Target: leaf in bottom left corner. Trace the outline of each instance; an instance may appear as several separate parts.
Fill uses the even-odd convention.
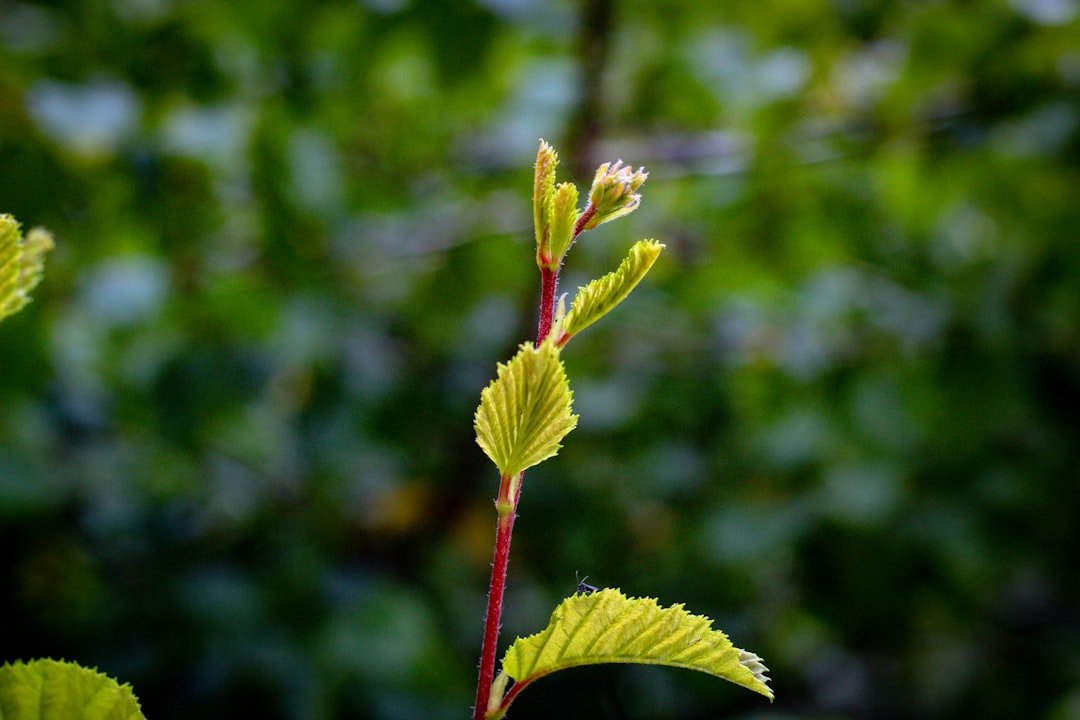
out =
[[[0,666],[0,716],[5,720],[145,720],[131,687],[94,670],[70,662],[47,659],[41,659],[28,662],[18,661]]]

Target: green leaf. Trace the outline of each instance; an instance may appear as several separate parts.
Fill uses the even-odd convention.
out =
[[[534,223],[537,246],[537,258],[539,265],[547,264],[551,259],[551,226],[553,211],[553,199],[556,168],[558,164],[558,156],[553,147],[541,139],[535,165],[533,202],[534,208]]]
[[[73,663],[40,658],[29,663],[17,662],[0,666],[0,720],[144,720],[139,704],[130,686],[124,685],[100,673]]]
[[[51,235],[43,229],[35,228],[23,239],[20,224],[10,215],[0,213],[0,321],[17,312],[30,302],[30,292],[39,282],[43,273],[45,254],[54,247]]]
[[[664,246],[653,240],[643,240],[636,243],[616,270],[602,277],[592,281],[580,289],[562,323],[562,333],[557,343],[561,345],[595,322],[625,299],[653,265]]]
[[[550,242],[551,262],[548,267],[553,270],[558,268],[561,263],[573,240],[573,230],[580,214],[577,208],[578,198],[578,190],[572,183],[566,182],[555,186],[552,204],[552,222],[550,236]]]
[[[499,469],[502,476],[510,477],[556,454],[561,447],[560,442],[577,424],[577,416],[571,414],[572,396],[558,349],[549,340],[535,349],[531,343],[524,343],[511,361],[498,366],[497,377],[482,393],[474,424],[478,443]]]
[[[653,664],[701,671],[732,682],[772,699],[774,695],[768,686],[767,669],[756,654],[735,648],[723,632],[713,629],[711,619],[688,613],[680,603],[664,609],[653,598],[628,598],[616,589],[604,589],[590,594],[576,594],[564,600],[554,611],[547,627],[535,635],[516,639],[504,656],[501,673],[492,686],[498,691],[506,685],[504,675],[516,681],[510,695],[492,702],[489,717],[501,717],[509,703],[523,687],[548,674],[571,667],[605,663]]]

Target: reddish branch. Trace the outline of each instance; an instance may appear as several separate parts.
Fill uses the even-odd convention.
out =
[[[475,720],[484,720],[494,676],[495,659],[512,532],[519,493],[514,493],[514,498],[510,497],[510,476],[505,476],[501,479],[497,505],[500,509],[485,624],[485,628],[474,713]],[[519,475],[519,489],[522,475]],[[504,512],[503,508],[508,508],[508,512]]]
[[[486,615],[479,676],[473,716],[474,720],[484,720],[493,680],[501,615],[512,533],[517,506],[523,481],[523,472],[518,477],[516,492],[511,496],[511,476],[501,478],[497,504],[499,516]],[[540,315],[536,345],[541,343],[550,331],[554,313],[554,301],[558,278],[558,270],[541,269],[541,292]]]
[[[558,279],[558,270],[550,270],[546,268],[541,268],[541,289],[540,312],[536,344],[540,345],[550,332],[553,319],[555,296]]]
[[[501,616],[513,526],[523,481],[524,473],[517,475],[516,490],[511,498],[511,475],[501,478],[497,504],[499,515],[485,623],[479,675],[474,709],[473,720],[485,720],[493,680]],[[552,270],[541,266],[541,294],[538,329],[536,344],[542,343],[551,330],[555,307],[555,294],[558,282],[559,269]],[[584,231],[585,226],[596,213],[595,207],[590,203],[581,214],[574,228],[571,243]],[[511,699],[525,687],[515,685],[503,700],[503,706],[508,705],[507,698]]]
[[[574,228],[571,243],[577,240],[576,239],[584,230],[587,223],[592,219],[596,212],[596,207],[590,202],[579,217]]]

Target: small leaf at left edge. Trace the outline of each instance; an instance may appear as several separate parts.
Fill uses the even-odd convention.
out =
[[[25,663],[20,661],[0,666],[0,717],[4,720],[144,720],[139,704],[130,686],[121,684],[105,675],[74,663],[47,659],[40,659]]]

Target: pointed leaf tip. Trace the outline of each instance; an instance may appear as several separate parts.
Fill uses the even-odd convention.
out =
[[[576,426],[578,416],[571,414],[572,396],[558,348],[549,340],[536,348],[530,343],[524,343],[510,362],[498,365],[497,376],[482,392],[480,404],[475,414],[474,425],[478,444],[496,465],[503,476],[512,476],[555,455],[561,447],[560,441]]]
[[[558,156],[554,148],[541,138],[535,164],[533,201],[535,234],[538,260],[542,261],[550,258],[551,228],[554,201],[553,197]]]
[[[515,640],[504,656],[502,671],[519,685],[526,685],[547,674],[571,667],[604,663],[654,664],[696,670],[724,679],[773,699],[765,667],[757,655],[734,647],[725,633],[712,628],[711,619],[687,612],[680,603],[664,609],[653,598],[628,598],[616,589],[607,588],[590,594],[576,594],[563,600],[553,613],[548,626],[537,634]]]

